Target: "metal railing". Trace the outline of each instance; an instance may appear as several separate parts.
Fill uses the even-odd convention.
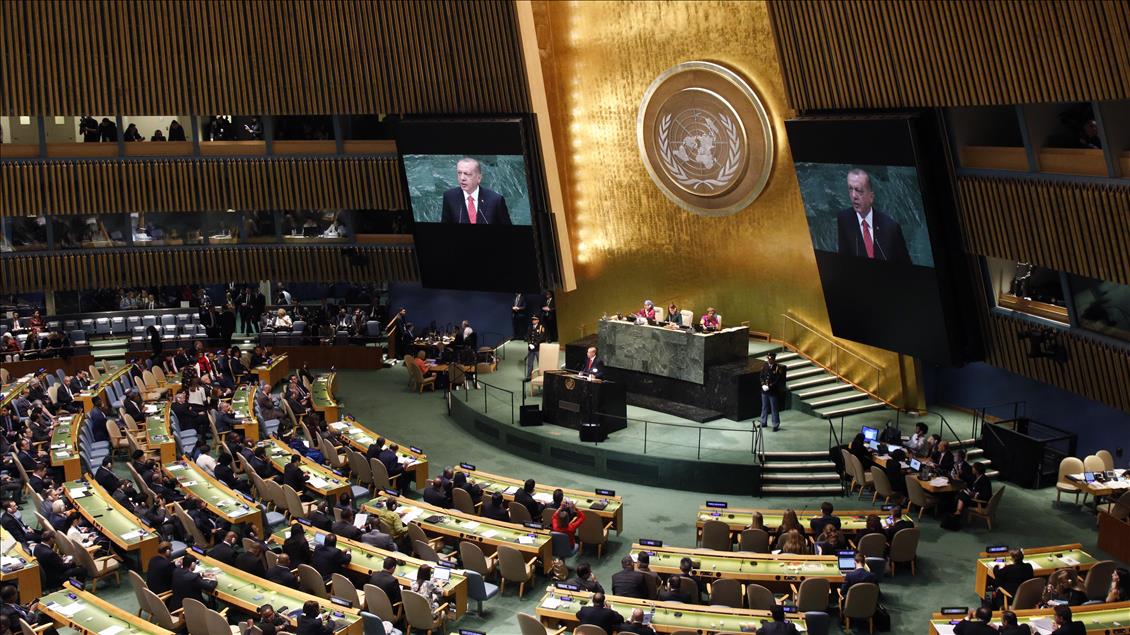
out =
[[[509,410],[511,425],[515,425],[517,421],[514,392],[478,379],[477,383],[483,398],[483,413],[487,415],[491,412],[490,408],[492,401],[495,406],[495,412],[501,410]],[[468,378],[461,387],[463,395],[463,401],[470,404],[472,392],[467,385],[472,381]],[[453,391],[449,386],[448,390],[449,394],[453,392],[458,396],[458,387]]]
[[[884,369],[860,355],[849,350],[829,336],[822,333],[814,327],[787,313],[780,314],[782,320],[781,339],[792,344],[802,353],[830,370],[837,375],[843,378],[848,377],[841,364],[847,358],[860,362],[871,369],[867,373],[869,379],[874,370],[874,385],[870,392],[878,397]],[[811,349],[806,350],[798,341],[796,334],[797,326],[806,333],[816,336],[831,347],[830,354],[826,357],[818,354]],[[860,388],[868,389],[864,383],[860,381]]]
[[[974,410],[973,433],[975,438],[980,437],[980,431],[987,420],[987,418],[991,416],[997,419],[1008,420],[1015,420],[1020,418],[1026,416],[1026,401],[1017,400],[979,407]],[[990,410],[998,410],[1002,408],[1007,412],[1004,416],[990,414]],[[1008,409],[1011,409],[1011,413],[1007,413]]]

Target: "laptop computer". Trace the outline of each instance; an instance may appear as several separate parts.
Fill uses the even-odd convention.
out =
[[[1095,482],[1095,472],[1084,472],[1084,479],[1086,483],[1091,483]]]
[[[920,470],[922,465],[920,461],[916,459],[911,459],[909,463],[910,469],[916,472]]]
[[[879,433],[877,429],[873,427],[867,426],[863,426],[861,431],[866,441],[877,441]]]
[[[314,541],[317,546],[322,546],[325,544],[326,534],[319,533],[315,535]]]
[[[837,560],[838,566],[841,571],[848,571],[856,569],[855,562],[855,551],[837,551]]]
[[[442,567],[437,567],[433,569],[432,576],[434,580],[447,582],[450,578],[450,569]]]
[[[870,441],[866,443],[866,445],[870,450],[877,452],[879,451],[879,443],[876,441]]]

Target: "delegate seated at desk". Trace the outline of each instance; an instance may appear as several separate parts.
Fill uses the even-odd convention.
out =
[[[604,374],[603,362],[597,358],[598,351],[596,347],[588,347],[586,355],[586,359],[581,369],[578,373],[578,376],[595,379],[601,379]]]
[[[637,315],[648,320],[656,320],[656,313],[653,302],[650,300],[645,300],[643,308],[637,312]]]
[[[721,317],[716,312],[715,307],[708,307],[707,311],[702,316],[700,320],[701,325],[704,331],[716,331],[722,329]]]

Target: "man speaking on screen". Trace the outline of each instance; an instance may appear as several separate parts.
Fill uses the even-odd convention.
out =
[[[848,172],[847,178],[851,207],[840,211],[837,216],[838,234],[838,253],[878,260],[883,260],[904,264],[912,264],[901,228],[892,217],[873,208],[875,196],[869,173],[860,169],[854,169]]]
[[[464,158],[456,163],[456,174],[459,187],[446,190],[443,200],[442,223],[449,223],[499,225],[512,225],[504,196],[494,191],[480,186],[482,176],[480,163],[476,159]]]

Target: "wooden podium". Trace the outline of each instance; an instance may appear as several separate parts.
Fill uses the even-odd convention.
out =
[[[1098,518],[1098,547],[1123,562],[1130,562],[1130,520],[1119,520],[1105,511],[1099,511]]]
[[[602,441],[611,433],[626,428],[626,392],[623,384],[616,382],[586,379],[568,370],[546,371],[542,402],[543,420],[551,424],[581,430],[582,441]]]

